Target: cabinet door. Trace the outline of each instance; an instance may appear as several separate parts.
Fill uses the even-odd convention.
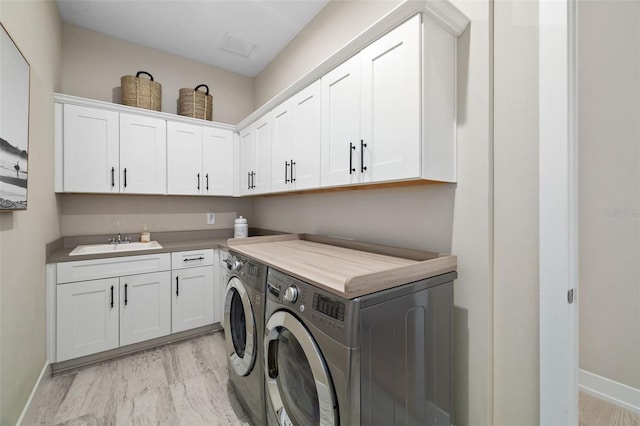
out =
[[[292,98],[277,107],[273,111],[273,127],[272,150],[271,179],[271,191],[281,191],[290,189],[292,185],[291,178],[291,164],[293,160],[294,126],[294,115]]]
[[[180,270],[172,273],[172,331],[174,333],[191,329],[202,326],[208,325],[213,323],[213,305],[214,301],[213,288],[213,266],[200,267]]]
[[[118,347],[119,287],[117,278],[104,279],[57,285],[56,289],[57,307],[56,333],[57,337],[57,362],[63,361],[111,349]]]
[[[63,177],[64,192],[119,193],[119,114],[115,112],[73,105],[64,105],[64,112],[63,160],[64,164]]]
[[[166,121],[154,118],[120,113],[120,192],[125,193],[158,194],[165,194],[167,190],[166,183],[167,168],[166,155]]]
[[[273,116],[271,111],[255,123],[254,137],[255,161],[255,172],[253,185],[254,193],[265,193],[271,191],[271,158],[272,142]]]
[[[418,14],[360,52],[362,68],[361,81],[361,132],[363,143],[361,157],[364,161],[360,168],[363,182],[375,181],[376,182],[420,177],[421,139],[421,117],[420,18]]]
[[[321,78],[322,92],[322,107],[321,180],[322,186],[331,186],[360,182],[359,163],[360,133],[360,57],[356,55]]]
[[[292,146],[292,157],[294,161],[291,171],[292,185],[294,189],[320,188],[321,118],[321,105],[320,98],[321,88],[320,81],[317,81],[294,96],[291,101],[293,113],[294,129],[294,142]]]
[[[170,271],[121,277],[119,281],[120,285],[120,345],[122,346],[163,336],[170,334],[171,330]]]
[[[168,182],[168,193],[179,195],[197,195],[201,193],[202,183],[202,127],[189,124],[173,122],[167,122]]]
[[[245,195],[253,193],[253,184],[252,186],[253,175],[255,168],[255,151],[254,130],[255,126],[254,124],[244,129],[239,133],[240,147],[240,163],[239,186],[240,195]]]
[[[233,130],[228,130],[205,127],[203,130],[203,173],[204,177],[202,193],[208,195],[233,195],[234,179]]]

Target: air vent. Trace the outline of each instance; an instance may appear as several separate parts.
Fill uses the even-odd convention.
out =
[[[255,50],[257,46],[255,44],[234,36],[226,32],[222,42],[221,49],[244,57],[249,58]]]

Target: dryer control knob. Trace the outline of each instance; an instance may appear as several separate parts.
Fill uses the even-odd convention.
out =
[[[242,260],[238,259],[235,259],[233,263],[233,270],[237,272],[242,268],[243,264]]]
[[[296,286],[291,286],[286,289],[284,294],[283,296],[283,300],[291,303],[295,303],[298,297],[298,290]]]

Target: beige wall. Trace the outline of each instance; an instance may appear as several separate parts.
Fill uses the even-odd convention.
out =
[[[29,167],[28,196],[28,210],[24,212],[5,212],[0,214],[0,425],[15,424],[46,362],[45,333],[45,244],[59,237],[58,212],[53,189],[53,136],[54,132],[53,101],[53,92],[60,89],[61,25],[55,1],[4,1],[0,2],[0,20],[21,50],[31,67],[30,86]]]
[[[221,69],[124,41],[76,26],[64,23],[63,28],[63,48],[62,93],[110,102],[120,103],[120,78],[125,75],[133,75],[140,70],[150,72],[156,81],[162,83],[162,111],[175,114],[177,110],[177,101],[180,88],[189,87],[193,88],[197,85],[203,83],[208,85],[213,96],[213,121],[236,124],[254,111],[253,96],[253,79]]]
[[[579,197],[579,300],[580,304],[579,347],[580,368],[587,371],[640,390],[640,224],[640,40],[640,3],[625,1],[591,1],[579,3],[578,69]]]
[[[229,197],[146,196],[69,194],[59,195],[60,205],[60,223],[62,235],[67,236],[112,234],[119,233],[138,233],[146,225],[151,233],[165,231],[231,229],[237,214],[247,218],[250,226],[253,226],[253,201],[249,198],[236,199]],[[209,211],[215,213],[216,224],[207,226],[206,215]]]
[[[494,333],[493,337],[494,359],[494,425],[528,425],[539,424],[539,350],[538,197],[538,36],[538,1],[496,1],[494,5],[494,145],[493,149],[494,213],[494,266],[493,311]]]
[[[459,256],[459,278],[455,284],[454,399],[454,424],[491,424],[491,297],[491,203],[490,172],[491,168],[490,109],[490,4],[486,1],[454,1],[456,5],[472,19],[472,25],[460,38],[459,59],[458,184],[454,185],[445,184],[420,187],[261,198],[255,199],[254,212],[258,226],[289,231],[320,233],[415,248],[451,252]],[[393,7],[393,2],[349,2],[333,1],[316,18],[264,72],[256,78],[256,105],[261,104],[297,78]],[[323,52],[315,52],[322,46]]]

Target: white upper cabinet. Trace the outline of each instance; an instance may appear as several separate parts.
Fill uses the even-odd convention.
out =
[[[207,195],[230,196],[234,194],[234,150],[233,131],[225,129],[221,129],[209,127],[203,128],[203,140],[202,157],[204,181],[202,187],[202,194]]]
[[[321,120],[320,105],[320,81],[317,81],[294,96],[273,110],[272,171],[272,191],[297,190],[320,187],[320,126]]]
[[[273,130],[273,114],[271,111],[240,132],[240,153],[241,157],[240,166],[240,195],[249,195],[269,192],[271,189],[271,157]]]
[[[377,182],[420,177],[421,129],[421,115],[420,16],[417,15],[363,50],[360,54],[361,74],[361,84],[360,97],[361,101],[360,126],[361,141],[356,149],[359,153],[358,163],[359,167],[356,173],[360,173],[363,182]]]
[[[119,114],[115,112],[75,105],[65,105],[63,124],[64,143],[63,160],[64,164],[63,179],[64,191],[71,192],[118,193],[120,188],[119,153]]]
[[[360,182],[361,178],[358,161],[358,149],[360,142],[360,58],[357,56],[350,59],[327,74],[321,79],[322,89],[322,143],[321,180],[322,186],[341,185]]]
[[[120,192],[125,193],[160,194],[165,194],[167,190],[167,175],[166,120],[124,113],[120,113]]]
[[[322,78],[322,186],[328,186],[420,178],[421,152],[421,115],[420,14],[411,19],[376,41]]]
[[[179,195],[197,195],[201,194],[202,184],[203,179],[202,172],[202,146],[203,142],[202,138],[203,132],[201,126],[177,122],[167,122],[167,129],[168,181],[168,193]]]

